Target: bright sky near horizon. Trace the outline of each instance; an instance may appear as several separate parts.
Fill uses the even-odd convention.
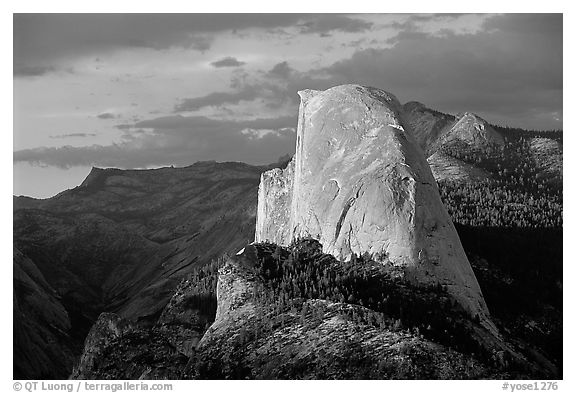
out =
[[[298,98],[296,91],[307,88],[322,89],[345,83],[357,83],[380,87],[396,95],[401,102],[418,101],[443,112],[473,111],[493,123],[533,129],[562,129],[562,14],[371,14],[355,15],[319,14],[15,14],[14,23],[14,194],[47,197],[79,184],[92,167],[148,168],[168,165],[185,166],[200,160],[239,161],[255,164],[269,163],[294,150]]]

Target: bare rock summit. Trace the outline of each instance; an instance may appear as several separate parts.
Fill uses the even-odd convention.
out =
[[[355,85],[342,85],[323,91],[306,90],[299,92],[301,99],[298,124],[296,153],[291,164],[284,170],[275,169],[262,174],[259,188],[256,242],[271,241],[285,246],[295,239],[305,237],[316,238],[323,246],[324,252],[348,261],[353,253],[359,255],[367,253],[375,259],[401,270],[421,285],[442,285],[473,316],[477,316],[485,327],[497,334],[479,286],[451,220],[441,201],[435,180],[422,150],[418,145],[408,124],[403,121],[403,108],[393,95],[379,89]]]
[[[465,112],[456,116],[456,123],[452,126],[450,130],[439,136],[439,143],[444,144],[452,142],[463,142],[472,148],[481,149],[489,145],[496,146],[504,145],[504,137],[499,133],[486,121],[480,117],[470,112]]]

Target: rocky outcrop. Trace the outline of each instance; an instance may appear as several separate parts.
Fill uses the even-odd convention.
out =
[[[178,352],[186,356],[191,356],[194,352],[203,334],[214,320],[214,315],[203,310],[207,307],[210,300],[202,297],[198,296],[195,286],[200,284],[185,279],[178,286],[175,292],[154,326],[155,329],[162,333]],[[205,307],[202,311],[198,306],[200,304]]]
[[[188,358],[176,350],[165,334],[155,329],[141,329],[113,313],[102,313],[91,330],[86,340],[83,354],[78,365],[69,378],[74,379],[99,379],[106,380],[129,379],[133,380],[156,379],[178,379],[182,377]]]
[[[104,351],[111,342],[134,329],[130,323],[113,313],[102,313],[97,320],[91,329],[84,343],[84,350],[77,367],[73,371],[71,378],[76,379],[90,379],[94,377],[91,373],[97,368],[97,363],[101,358]]]
[[[248,246],[230,260],[219,272],[217,318],[199,343],[197,355],[190,361],[194,368],[190,372],[191,378],[210,379],[445,379],[490,378],[495,371],[471,357],[430,341],[405,329],[387,328],[377,322],[383,315],[358,305],[319,299],[297,300],[289,307],[274,308],[273,303],[278,300],[271,292],[268,281],[259,274],[261,261],[274,247],[267,251],[266,245],[256,244]]]
[[[529,144],[529,151],[538,169],[538,176],[549,180],[554,183],[561,185],[563,177],[563,164],[562,153],[563,147],[561,142],[552,139],[539,137],[530,139]]]
[[[291,160],[285,169],[278,168],[267,171],[262,174],[258,191],[258,207],[256,221],[256,234],[267,234],[266,239],[274,243],[282,244],[284,240],[290,237],[288,222],[286,220],[291,214],[293,181],[294,177],[294,160]],[[284,221],[285,225],[280,224]]]
[[[435,180],[421,150],[417,145],[408,126],[402,120],[400,104],[394,96],[382,90],[354,85],[344,85],[323,92],[307,90],[299,93],[301,97],[293,180],[280,178],[291,175],[291,171],[264,174],[261,178],[259,203],[265,206],[262,211],[272,211],[277,204],[281,215],[259,216],[256,241],[272,241],[286,245],[296,238],[311,237],[319,240],[326,252],[339,258],[348,259],[354,254],[368,254],[389,264],[402,268],[423,285],[442,285],[472,315],[477,315],[484,325],[495,333],[483,296],[452,223],[440,199]],[[285,206],[291,194],[290,207]]]
[[[217,325],[207,333],[202,343],[198,367],[199,373],[194,377],[213,379],[467,379],[484,378],[490,375],[486,367],[473,359],[406,332],[381,330],[371,325],[370,320],[372,313],[363,307],[319,300],[309,300],[301,306],[307,310],[303,316],[301,311],[288,312],[272,320],[272,330],[263,330],[255,336],[251,333],[261,328],[254,315],[245,319],[237,318]],[[353,320],[350,315],[358,315],[359,320]]]
[[[424,150],[426,157],[429,157],[444,147],[458,144],[456,148],[465,149],[473,149],[477,151],[484,151],[494,146],[500,146],[504,144],[504,137],[485,120],[473,113],[469,112],[460,113],[455,116],[430,109],[420,102],[409,102],[403,105],[403,117],[406,123],[411,129],[414,137],[419,146]]]
[[[443,153],[439,151],[431,155],[427,160],[430,166],[432,172],[437,182],[445,181],[466,182],[472,182],[484,180],[490,177],[490,174],[486,171]]]
[[[473,321],[439,288],[418,288],[388,273],[388,269],[376,261],[364,260],[362,265],[354,266],[323,253],[318,241],[307,239],[296,242],[287,248],[267,243],[250,244],[226,261],[218,273],[216,319],[206,332],[198,331],[197,314],[191,301],[198,292],[194,285],[183,282],[155,326],[149,328],[133,325],[113,314],[102,314],[87,339],[84,354],[72,377],[94,379],[415,379],[461,379],[476,378],[499,379],[546,378],[555,374],[519,358],[503,343]],[[201,342],[191,350],[182,345],[182,338],[202,335]]]
[[[210,302],[214,296],[203,296],[211,293],[200,288],[209,285],[204,278],[190,276],[180,283],[169,302],[164,308],[159,318],[153,325],[132,322],[114,313],[102,313],[92,327],[85,341],[83,353],[71,376],[72,379],[180,379],[185,378],[185,368],[189,358],[195,355],[197,345],[206,330],[214,320],[215,306],[215,298],[213,308]]]
[[[501,134],[496,131],[488,122],[475,114],[468,112],[456,115],[456,123],[446,132],[439,136],[437,144],[444,145],[453,142],[462,142],[470,147],[478,150],[482,150],[489,146],[499,146],[504,144],[504,139]]]

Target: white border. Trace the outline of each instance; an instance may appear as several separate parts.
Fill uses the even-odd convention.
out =
[[[168,12],[225,12],[236,13],[259,12],[294,12],[311,13],[344,12],[362,13],[463,12],[564,12],[564,108],[572,108],[574,103],[574,54],[575,20],[573,2],[561,1],[526,2],[486,0],[465,6],[463,1],[435,1],[415,0],[408,2],[377,1],[371,0],[339,1],[322,1],[288,0],[283,2],[263,1],[233,1],[229,0],[214,2],[175,1],[165,0],[157,2],[100,0],[89,4],[83,2],[54,0],[48,1],[11,0],[3,2],[0,24],[0,35],[4,52],[11,52],[12,42],[12,12],[19,12],[136,12],[145,13]],[[12,140],[10,136],[13,130],[12,93],[12,63],[6,55],[0,63],[2,71],[2,132],[1,177],[3,189],[0,198],[2,230],[1,243],[2,262],[1,303],[5,316],[1,327],[4,352],[2,357],[0,386],[2,391],[12,391],[12,276],[11,272],[12,246],[12,196],[8,189],[12,187]],[[326,389],[345,391],[362,389],[400,391],[484,392],[503,391],[499,381],[340,381],[281,382],[273,381],[251,382],[229,382],[175,381],[174,391],[184,392],[193,389],[233,389],[238,392],[267,391],[271,389],[280,392],[301,389],[315,391]],[[574,348],[574,339],[570,333],[575,331],[573,303],[575,299],[573,283],[575,271],[570,247],[564,246],[564,380],[559,383],[559,391],[576,391],[575,377],[572,372]],[[575,130],[574,119],[564,110],[564,147],[564,244],[570,246],[574,237],[574,179],[575,159],[571,151],[574,147]]]

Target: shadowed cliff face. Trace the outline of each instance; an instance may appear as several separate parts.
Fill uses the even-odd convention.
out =
[[[413,132],[414,137],[421,148],[427,157],[433,152],[434,146],[440,135],[444,134],[452,127],[456,120],[454,116],[429,109],[424,104],[417,102],[409,102],[403,105],[403,113],[405,122],[409,125]]]
[[[259,216],[257,220],[256,241],[273,241],[286,245],[296,238],[309,236],[319,240],[327,252],[339,258],[349,259],[353,253],[384,257],[390,264],[408,269],[423,285],[438,284],[447,288],[457,301],[473,316],[477,315],[485,326],[496,334],[480,289],[460,242],[455,229],[440,199],[435,180],[422,152],[417,145],[410,128],[402,121],[402,108],[394,96],[381,90],[353,85],[344,85],[321,92],[306,91],[301,93],[302,101],[300,107],[296,153],[293,159],[294,170],[276,171],[262,175],[259,196]]]
[[[415,139],[424,152],[426,157],[430,156],[446,145],[451,143],[458,142],[462,143],[471,148],[479,149],[483,149],[490,146],[501,146],[504,142],[504,137],[491,126],[487,121],[472,113],[467,112],[454,116],[449,114],[445,114],[428,108],[423,104],[415,102],[410,102],[402,106],[402,115],[405,122],[411,129]]]
[[[14,244],[53,288],[58,300],[71,322],[58,329],[63,335],[74,333],[70,341],[77,354],[88,329],[101,311],[113,311],[126,318],[143,323],[154,323],[173,294],[174,289],[186,274],[226,252],[234,253],[254,236],[254,223],[256,211],[257,185],[262,168],[239,163],[196,163],[189,167],[138,171],[95,168],[81,186],[45,200],[14,198]],[[69,375],[71,365],[70,350],[66,349],[67,360],[54,366],[59,371],[36,373],[23,361],[15,366],[27,378]],[[47,343],[23,340],[17,340],[18,352],[28,352],[40,362],[48,355]],[[51,324],[41,314],[28,322],[28,331],[40,330],[43,323]],[[21,306],[26,300],[21,293],[15,293],[15,301]],[[19,334],[22,321],[16,318],[15,334]]]
[[[67,377],[66,370],[71,368],[73,360],[73,355],[79,348],[74,346],[74,341],[70,334],[71,321],[68,314],[62,303],[62,299],[46,280],[35,264],[18,250],[14,249],[13,271],[14,289],[13,295],[14,341],[13,353],[14,365],[14,379],[27,379],[31,375],[30,370],[34,370],[34,376],[41,378],[57,377],[63,379]]]

